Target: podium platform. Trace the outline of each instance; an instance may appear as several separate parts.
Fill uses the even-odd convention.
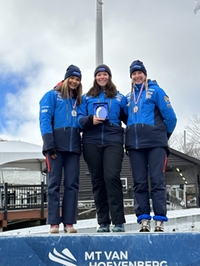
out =
[[[124,233],[118,234],[114,233],[94,234],[81,234],[67,235],[63,233],[58,235],[51,235],[3,236],[0,237],[0,265],[3,266],[54,266],[64,265],[67,266],[177,266],[200,266],[200,233],[175,233]]]
[[[126,215],[125,233],[96,233],[97,225],[97,219],[79,220],[75,226],[78,231],[78,234],[69,234],[63,233],[63,226],[60,224],[60,233],[55,235],[49,234],[49,225],[13,230],[0,233],[0,266],[57,266],[61,265],[68,266],[200,266],[200,209],[195,208],[185,210],[169,211],[168,214],[169,221],[165,224],[165,233],[139,233],[139,226],[135,215]]]

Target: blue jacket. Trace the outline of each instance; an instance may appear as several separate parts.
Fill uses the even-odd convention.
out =
[[[43,153],[49,150],[54,149],[61,151],[67,151],[71,152],[80,153],[81,149],[80,140],[80,134],[77,121],[77,116],[72,116],[73,107],[75,103],[75,99],[73,98],[65,99],[61,97],[60,92],[54,90],[50,90],[52,91],[47,92],[40,101],[40,128],[44,144],[43,147]],[[77,106],[73,109],[78,113],[78,108]]]
[[[157,147],[168,147],[168,140],[174,129],[177,121],[176,116],[170,102],[169,98],[166,94],[163,89],[160,88],[156,82],[149,80],[148,83],[148,92],[144,88],[142,92],[137,104],[134,103],[133,93],[129,93],[127,96],[127,108],[128,118],[126,132],[126,150],[135,149]],[[140,91],[141,85],[137,88],[135,85],[135,99],[138,99]],[[134,106],[137,105],[138,110],[134,112]]]
[[[112,98],[107,98],[102,90],[99,97],[94,97],[83,95],[82,99],[82,103],[80,106],[78,113],[78,118],[79,126],[83,131],[83,143],[94,143],[98,145],[108,144],[114,142],[123,143],[124,134],[124,130],[121,126],[121,122],[122,118],[121,115],[123,111],[126,107],[126,97],[122,95],[119,91],[116,96]],[[97,125],[93,125],[92,118],[94,114],[94,109],[95,103],[104,103],[108,103],[108,113],[109,119],[105,120],[105,122]]]

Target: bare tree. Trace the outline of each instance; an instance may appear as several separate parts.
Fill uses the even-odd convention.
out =
[[[194,118],[189,120],[189,123],[186,127],[187,133],[187,140],[192,143],[199,147],[200,149],[200,116],[199,118],[197,114],[193,115],[193,117]]]
[[[183,152],[184,148],[184,135],[180,133],[179,134],[177,133],[173,133],[170,138],[169,141],[169,147],[170,147],[179,151]]]
[[[190,156],[195,158],[200,159],[200,118],[196,113],[191,120],[190,118],[188,125],[187,124],[186,129],[183,134],[172,134],[172,135],[169,141],[169,145],[170,147],[189,155]]]

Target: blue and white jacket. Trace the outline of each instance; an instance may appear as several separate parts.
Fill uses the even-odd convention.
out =
[[[52,149],[56,149],[58,151],[65,151],[79,153],[80,155],[81,149],[81,145],[80,132],[78,128],[77,116],[72,116],[72,110],[78,112],[78,106],[73,107],[75,104],[75,99],[71,97],[68,99],[62,98],[59,91],[52,90],[47,92],[40,101],[40,113],[39,117],[40,123],[40,129],[44,144],[43,147],[43,152],[45,155],[45,152]]]
[[[83,131],[83,143],[93,143],[99,145],[107,144],[115,142],[123,143],[124,133],[124,128],[121,127],[122,113],[126,108],[126,97],[119,92],[118,92],[116,96],[112,98],[107,98],[102,89],[98,97],[87,96],[85,93],[82,97],[82,103],[79,108],[78,113],[78,118],[79,126]],[[105,120],[102,124],[94,125],[93,124],[92,118],[94,114],[94,103],[104,103],[108,103],[108,113],[109,119]]]
[[[159,87],[155,81],[148,80],[148,89],[146,92],[145,86],[139,99],[138,98],[140,91],[141,85],[134,87],[135,91],[135,99],[138,99],[138,103],[135,105],[133,94],[129,93],[126,97],[127,97],[127,110],[128,118],[126,132],[126,150],[135,149],[157,147],[168,147],[168,140],[174,129],[176,125],[177,119],[174,111],[171,105],[169,98],[166,94],[163,89]],[[134,108],[137,104],[136,110],[134,112]]]

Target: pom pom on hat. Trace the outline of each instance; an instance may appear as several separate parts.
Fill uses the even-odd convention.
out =
[[[144,63],[139,60],[135,60],[135,62],[134,60],[130,66],[130,77],[131,77],[133,72],[135,71],[139,71],[143,72],[147,77],[147,71],[143,64]]]
[[[65,74],[64,79],[66,79],[71,76],[75,76],[79,78],[81,80],[82,77],[80,69],[76,66],[74,65],[70,65],[67,69]]]
[[[98,66],[97,66],[94,72],[94,77],[98,74],[96,73],[103,72],[107,72],[111,78],[112,76],[111,71],[109,67],[107,65],[103,64],[102,64]]]

